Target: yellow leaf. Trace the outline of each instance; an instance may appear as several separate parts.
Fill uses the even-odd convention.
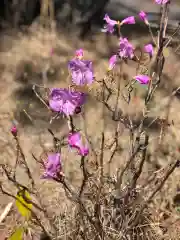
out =
[[[163,51],[164,57],[168,57],[169,55],[169,49],[168,48],[164,48]]]
[[[11,236],[10,236],[8,240],[23,240],[23,237],[24,229],[25,228],[21,227],[17,229],[16,230]]]
[[[27,201],[32,199],[31,198],[27,190],[23,189],[21,190],[17,193],[16,200],[17,198],[16,203],[16,205],[20,214],[28,219],[30,218],[31,214],[32,204]]]

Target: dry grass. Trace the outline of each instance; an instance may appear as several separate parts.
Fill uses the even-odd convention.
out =
[[[12,118],[18,120],[20,135],[20,142],[37,185],[38,190],[44,205],[47,209],[51,217],[57,214],[56,223],[60,224],[59,239],[68,239],[68,229],[72,230],[71,234],[78,227],[74,220],[82,221],[78,215],[78,210],[66,197],[63,189],[57,183],[39,180],[39,176],[42,171],[37,165],[31,155],[40,156],[44,150],[49,151],[53,146],[52,139],[46,130],[49,126],[50,113],[31,93],[32,84],[43,84],[42,78],[40,74],[48,72],[48,79],[45,86],[52,87],[68,86],[70,82],[67,70],[67,61],[73,57],[74,51],[78,48],[85,48],[85,59],[91,59],[94,63],[96,79],[102,79],[106,72],[108,58],[116,47],[116,38],[108,39],[101,34],[96,35],[93,44],[89,42],[81,42],[72,35],[67,36],[62,32],[58,33],[46,31],[34,25],[26,36],[18,33],[5,34],[1,41],[0,64],[1,71],[0,94],[1,105],[0,110],[0,124],[1,128],[0,145],[1,152],[0,163],[14,164],[15,155],[15,146],[14,141],[9,132]],[[180,130],[179,97],[175,96],[169,105],[168,97],[172,91],[180,85],[179,62],[179,55],[174,53],[174,46],[169,51],[164,70],[162,83],[153,100],[152,107],[155,111],[151,111],[152,117],[168,118],[169,123],[174,122],[167,129],[163,138],[159,139],[161,128],[157,123],[152,124],[149,130],[151,136],[148,151],[149,160],[144,167],[142,176],[139,180],[138,185],[143,184],[155,171],[159,171],[158,175],[161,179],[164,167],[174,159],[179,158]],[[175,170],[162,189],[151,203],[147,213],[143,217],[141,226],[132,230],[137,233],[133,237],[139,234],[141,240],[141,231],[151,232],[146,239],[180,239],[178,203],[175,207],[173,199],[176,195],[180,179],[179,170]],[[120,138],[119,143],[121,150],[114,156],[111,166],[107,161],[111,153],[108,148],[114,135],[114,130],[115,123],[107,110],[105,115],[106,127],[106,141],[104,153],[105,157],[104,171],[112,177],[117,169],[125,165],[128,155],[127,151],[129,147],[129,134],[123,123],[119,125]],[[91,94],[85,109],[86,128],[96,150],[100,148],[101,134],[103,124],[101,113],[102,104],[97,102],[96,98],[99,94],[99,88]],[[81,161],[67,148],[63,148],[63,169],[68,179],[74,186],[78,186],[82,178],[82,174],[79,166]],[[119,109],[133,118],[134,123],[138,123],[144,106],[142,99],[133,100],[131,104],[127,105],[122,98],[119,103]],[[52,128],[58,137],[63,136],[68,130],[65,120],[53,121]],[[126,83],[128,78],[135,74],[134,63],[130,63],[128,66],[124,66],[124,71],[127,75],[121,84],[121,89]],[[2,227],[3,231],[8,224],[13,228],[17,223],[18,216],[15,220],[14,209]],[[106,232],[108,239],[118,239],[119,232],[113,232],[110,227]],[[91,153],[88,163],[92,172],[96,171],[93,153]],[[24,172],[19,170],[18,178],[20,182],[25,183],[27,178]],[[134,44],[143,44],[149,40],[144,36],[134,40]],[[116,89],[116,85],[120,69],[116,69],[114,81],[108,83]],[[0,194],[1,211],[9,199]],[[74,119],[76,127],[84,129],[83,123],[78,117]],[[110,208],[111,201],[107,192],[103,193],[107,200]],[[136,94],[144,96],[144,90],[138,89]],[[29,116],[33,119],[33,124],[23,110],[27,111]],[[69,225],[64,230],[62,221]],[[50,57],[51,48],[55,49],[54,54]],[[93,195],[91,187],[86,190]],[[151,123],[152,119],[147,119],[147,125]],[[65,211],[65,219],[60,215]],[[89,236],[94,233],[89,228]]]

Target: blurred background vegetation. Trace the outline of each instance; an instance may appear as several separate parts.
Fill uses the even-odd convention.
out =
[[[69,28],[74,29],[75,26],[80,29],[80,37],[85,38],[96,29],[102,26],[103,21],[103,17],[106,12],[110,14],[112,18],[119,19],[123,18],[128,15],[134,15],[138,13],[138,11],[143,10],[148,12],[148,16],[150,21],[155,23],[159,20],[160,12],[160,8],[155,4],[153,4],[153,0],[152,1],[146,0],[125,0],[127,1],[119,0],[53,0],[0,0],[0,23],[1,29],[9,27],[18,28],[23,29],[23,26],[28,26],[36,19],[40,16],[42,21],[48,16],[49,16],[51,20],[56,20],[56,26],[69,30]],[[174,0],[171,9],[169,26],[174,27],[180,19],[179,11],[180,13],[180,1],[176,1]]]

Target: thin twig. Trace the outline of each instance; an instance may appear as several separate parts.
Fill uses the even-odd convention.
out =
[[[2,214],[0,216],[0,223],[2,223],[11,210],[12,206],[13,206],[13,202],[11,202],[8,204],[7,205],[4,210]]]
[[[48,109],[49,110],[51,111],[50,107],[49,107],[39,94],[37,92],[35,88],[35,86],[34,84],[32,88],[34,92],[37,97]]]
[[[79,193],[79,197],[80,199],[86,185],[86,183],[88,179],[89,173],[87,171],[85,164],[85,158],[83,155],[81,158],[81,166],[83,174],[83,178]]]
[[[176,160],[174,163],[169,165],[169,168],[166,173],[164,177],[160,179],[159,185],[158,183],[155,189],[144,202],[141,207],[136,217],[131,225],[130,229],[131,228],[137,225],[137,223],[143,211],[146,207],[148,203],[152,200],[155,195],[164,185],[166,181],[173,172],[178,165],[179,164],[179,160]]]

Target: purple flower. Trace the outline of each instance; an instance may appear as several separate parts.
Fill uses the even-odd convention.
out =
[[[148,20],[147,15],[144,11],[140,11],[139,13],[139,17],[140,17],[142,21],[144,21],[145,24],[149,25],[149,24]]]
[[[154,1],[158,4],[165,4],[169,2],[169,0],[156,0]]]
[[[136,80],[141,84],[148,84],[150,80],[150,77],[146,75],[138,75],[133,78]]]
[[[75,83],[77,85],[81,85],[81,86],[86,84],[90,84],[92,83],[94,79],[94,75],[92,65],[92,61],[85,60],[81,60],[77,58],[72,60],[71,60],[68,65],[68,67],[71,73],[73,83]]]
[[[120,38],[119,52],[119,56],[122,58],[131,58],[129,59],[133,58],[134,54],[134,46],[133,48],[132,44],[130,44],[127,38]]]
[[[48,159],[46,163],[45,164],[45,171],[43,175],[42,174],[42,178],[46,178],[50,179],[57,178],[61,171],[62,166],[61,163],[61,157],[59,153],[51,153],[53,154],[48,154]]]
[[[144,50],[147,54],[148,52],[151,57],[152,57],[154,51],[153,48],[152,44],[148,44],[144,46]]]
[[[108,32],[113,33],[114,31],[114,26],[118,24],[118,22],[114,20],[110,19],[111,18],[107,15],[109,14],[105,14],[105,16],[103,20],[105,20],[107,24],[105,25],[103,30],[104,32]]]
[[[129,16],[131,17],[128,17],[123,20],[122,21],[120,24],[120,25],[127,24],[135,24],[135,20],[134,16]]]
[[[75,55],[77,58],[82,59],[84,55],[84,53],[83,49],[78,49],[77,51],[76,49]]]
[[[74,91],[69,89],[59,88],[55,88],[53,89],[52,89],[50,94],[49,105],[52,110],[56,112],[63,113],[67,116],[73,115],[78,107],[80,107],[85,103],[86,95],[85,93]]]
[[[70,146],[70,147],[75,148],[78,150],[78,154],[82,156],[87,156],[89,152],[89,150],[88,146],[83,144],[82,138],[79,132],[72,132],[74,133],[70,133],[68,137],[68,142]]]
[[[109,71],[113,69],[114,68],[116,64],[118,59],[117,55],[112,55],[110,59],[109,60],[109,65],[108,69]]]

